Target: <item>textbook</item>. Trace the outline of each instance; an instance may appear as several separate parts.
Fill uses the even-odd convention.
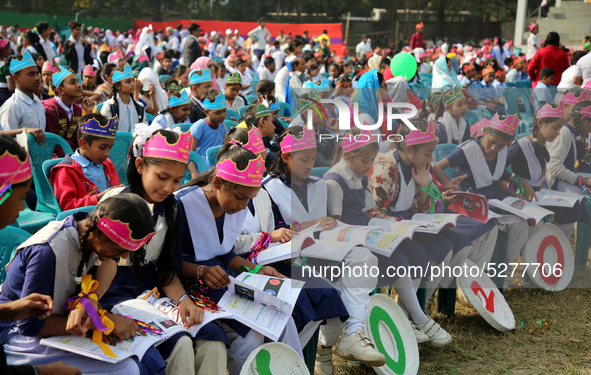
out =
[[[546,189],[542,189],[536,193],[537,201],[533,200],[530,202],[539,206],[560,207],[573,207],[577,204],[580,204],[586,197],[585,195],[572,193],[562,192],[551,190]]]
[[[278,340],[291,316],[292,312],[302,288],[305,283],[299,280],[285,279],[250,273],[242,273],[235,278],[230,275],[230,284],[227,292],[223,295],[218,304],[220,308],[231,314],[234,319],[253,329],[274,341]]]
[[[547,216],[554,215],[554,213],[535,204],[513,197],[507,197],[501,201],[493,199],[488,202],[489,206],[493,206],[520,217],[526,220],[530,226],[534,226]]]
[[[490,221],[488,204],[485,197],[477,194],[460,191],[453,191],[452,194],[456,195],[460,195],[460,199],[446,207],[459,214],[462,214],[478,221],[485,223]]]
[[[360,226],[346,225],[340,222],[338,226],[334,229],[320,232],[320,239],[333,242],[347,242],[355,246],[359,245],[364,246],[371,251],[388,257],[392,254],[400,243],[405,239],[412,237],[412,233],[405,233],[406,230],[411,231],[407,225],[403,224],[395,225],[397,223],[392,221],[388,223],[383,223],[384,226],[391,229],[399,227],[398,232],[386,232],[379,226]]]
[[[451,227],[455,227],[457,222],[458,217],[466,215],[454,214],[430,214],[418,213],[413,215],[412,219],[407,221],[420,225],[414,232],[433,234],[437,234],[443,229]]]

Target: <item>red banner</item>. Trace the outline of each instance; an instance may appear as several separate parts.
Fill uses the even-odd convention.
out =
[[[257,22],[238,22],[222,21],[200,20],[179,20],[163,22],[155,22],[140,20],[135,20],[135,28],[140,29],[152,24],[154,30],[164,29],[169,26],[176,28],[177,24],[182,24],[185,29],[192,23],[198,24],[204,32],[216,31],[220,35],[225,35],[226,29],[231,29],[233,33],[235,29],[239,30],[240,35],[246,38],[248,33],[259,25]],[[266,27],[274,37],[278,35],[280,30],[283,30],[285,34],[291,33],[293,36],[302,34],[307,29],[309,38],[321,35],[324,29],[331,40],[331,49],[339,50],[337,48],[341,46],[343,36],[341,23],[326,23],[304,24],[274,23],[267,22]]]

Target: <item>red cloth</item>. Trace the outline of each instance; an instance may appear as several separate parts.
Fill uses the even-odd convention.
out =
[[[528,73],[533,83],[532,87],[535,87],[540,78],[540,73],[544,67],[550,67],[555,73],[553,85],[556,86],[560,83],[562,74],[569,66],[567,55],[561,48],[554,46],[547,46],[538,50],[530,61],[528,68]]]
[[[50,183],[54,186],[54,190],[58,203],[63,211],[86,206],[98,205],[97,196],[100,192],[98,188],[93,182],[86,178],[81,167],[75,160],[71,159],[71,154],[67,154],[61,163],[52,168],[50,174]],[[113,163],[108,159],[102,164],[110,186],[116,186],[120,184],[120,181]]]
[[[344,57],[348,56],[348,50],[347,46],[342,46],[337,54],[337,56],[344,56]]]
[[[421,48],[426,49],[426,45],[424,41],[424,34],[417,32],[411,36],[410,45],[411,50],[413,50],[416,48]]]
[[[57,102],[55,97],[42,101],[42,102],[46,112],[46,132],[53,133],[65,139],[71,146],[72,150],[76,150],[78,146],[77,132],[79,119],[83,116],[83,109],[76,103],[73,104],[73,113],[72,120],[69,119],[65,111]],[[64,153],[59,147],[55,153],[60,157],[64,157]]]

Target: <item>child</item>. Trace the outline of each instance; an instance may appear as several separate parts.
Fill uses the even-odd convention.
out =
[[[275,96],[275,82],[271,80],[265,80],[261,79],[257,84],[256,89],[256,95],[259,96],[266,96],[270,95]]]
[[[242,86],[241,95],[248,95],[252,93],[252,88],[250,87],[250,83],[252,80],[252,75],[246,71],[247,65],[246,61],[240,58],[236,62],[236,72],[234,73],[239,73],[241,77],[241,82]]]
[[[167,92],[168,100],[169,98],[169,101],[173,94],[182,92],[181,91],[181,89],[179,85],[177,80],[173,77],[171,76],[166,79],[163,84],[164,88]]]
[[[219,87],[225,87],[226,81],[226,68],[223,62],[218,62],[217,64],[216,62],[217,71],[216,75],[217,85]]]
[[[434,170],[437,180],[445,184],[449,181],[443,172],[444,169],[458,167],[459,173],[463,178],[460,184],[460,189],[466,191],[482,195],[488,199],[503,199],[509,195],[524,199],[520,194],[510,193],[508,187],[501,182],[509,180],[510,176],[505,170],[507,154],[507,146],[512,140],[519,121],[516,115],[508,116],[495,115],[486,128],[483,136],[465,142],[447,157],[436,163]],[[508,232],[507,260],[511,261],[517,258],[522,248],[530,238],[535,235],[542,225],[530,228],[526,220],[510,214],[504,214],[499,219],[500,230]]]
[[[51,63],[51,62],[48,61],[44,63],[42,70],[42,78],[44,87],[44,91],[47,95],[52,96],[56,95],[55,94],[51,86],[52,86],[52,80],[53,74],[58,73],[58,69],[54,67]]]
[[[189,84],[190,83],[189,79],[190,71],[187,66],[183,65],[178,65],[178,66],[175,71],[174,78],[178,81],[181,88],[186,88]]]
[[[35,128],[45,130],[46,125],[45,110],[42,103],[34,93],[38,92],[42,83],[38,68],[31,55],[28,51],[25,51],[21,58],[15,57],[10,60],[9,64],[11,77],[15,84],[16,88],[14,93],[0,108],[0,124],[4,131],[25,128]]]
[[[111,99],[107,100],[101,109],[101,114],[109,119],[117,116],[119,120],[118,129],[120,131],[132,132],[136,124],[141,123],[146,123],[146,119],[145,110],[143,104],[135,100],[132,95],[134,94],[136,87],[136,80],[129,65],[125,65],[124,71],[116,70],[113,74],[113,80],[112,95]]]
[[[162,66],[158,71],[157,74],[160,75],[168,75],[172,76],[174,74],[174,70],[172,67],[172,56],[167,52],[165,52],[159,61]]]
[[[141,329],[133,322],[123,325],[121,319],[130,320],[101,310],[97,302],[108,288],[116,271],[116,262],[110,258],[120,257],[124,259],[131,258],[139,262],[143,262],[143,247],[155,233],[148,208],[139,197],[128,194],[102,201],[90,215],[86,213],[77,213],[60,222],[54,220],[17,248],[16,254],[11,262],[0,298],[0,303],[9,302],[32,293],[38,293],[50,296],[54,302],[52,315],[45,319],[30,317],[14,323],[0,322],[0,332],[8,364],[30,363],[37,366],[56,361],[62,361],[77,368],[84,373],[114,373],[137,374],[144,368],[132,359],[127,359],[117,364],[109,364],[41,345],[39,341],[42,337],[71,334],[86,336],[82,328],[82,319],[86,320],[85,326],[87,330],[92,321],[87,316],[100,314],[103,322],[107,319],[114,323],[112,334],[118,340],[134,337]],[[76,309],[66,316],[69,297],[77,298],[76,292],[83,280],[91,281],[93,279],[97,281],[96,298],[86,297],[90,311]],[[101,350],[109,350],[100,337]]]
[[[227,105],[227,109],[233,110],[238,113],[238,108],[246,105],[244,99],[239,95],[242,87],[241,76],[238,72],[233,74],[228,75],[225,86],[225,96]]]
[[[206,117],[195,122],[191,127],[190,131],[193,138],[192,141],[191,150],[196,151],[208,164],[206,153],[208,148],[221,145],[227,131],[224,121],[226,117],[226,107],[225,96],[217,90],[210,90],[204,102],[205,113]]]
[[[428,105],[426,108],[428,115],[426,119],[427,122],[436,121],[437,119],[442,117],[445,109],[445,107],[442,103],[442,99],[443,95],[441,92],[433,92],[429,97],[427,101]]]
[[[437,130],[436,134],[440,144],[450,143],[458,145],[476,136],[470,133],[470,127],[464,118],[467,112],[467,104],[465,96],[459,86],[454,86],[453,88],[446,91],[443,96],[444,111],[442,116],[437,119]]]
[[[218,161],[215,168],[191,181],[188,186],[176,193],[178,207],[177,226],[179,247],[183,252],[183,269],[179,274],[182,278],[193,279],[197,276],[209,289],[208,296],[216,302],[220,299],[229,283],[229,275],[235,277],[244,269],[250,272],[276,277],[284,277],[271,266],[258,266],[236,255],[232,250],[239,234],[247,212],[246,207],[248,202],[258,194],[264,170],[264,163],[261,157],[257,157],[250,151],[238,145],[229,144],[222,147],[218,156]],[[218,333],[212,340],[225,342],[230,345],[228,352],[228,371],[230,375],[237,375],[250,352],[265,340],[262,335],[235,321],[224,321],[221,327],[223,331],[219,332],[220,326],[214,324],[213,329],[218,329]],[[301,353],[301,346],[295,330],[295,324],[291,318],[279,340],[288,343],[296,352]],[[201,331],[197,335],[198,339],[202,337]]]
[[[527,196],[533,196],[539,189],[544,188],[546,176],[546,167],[550,156],[545,146],[547,142],[553,142],[560,134],[565,121],[564,106],[560,102],[559,106],[545,105],[539,110],[532,125],[532,133],[525,137],[518,138],[508,147],[507,165],[510,165],[513,173],[527,183],[524,188],[532,187],[534,191],[526,191]],[[583,205],[577,205],[572,208],[551,207],[555,214],[553,223],[565,233],[566,238],[570,238],[574,223],[580,221],[589,223],[589,217]]]
[[[533,91],[533,94],[539,103],[539,107],[540,107],[547,103],[554,104],[554,98],[549,88],[553,83],[555,77],[555,73],[550,67],[546,67],[541,70],[540,75],[540,79],[537,84]],[[537,105],[536,101],[533,102]]]
[[[331,82],[331,86],[333,89],[336,85],[336,83],[338,78],[341,74],[341,70],[339,66],[338,65],[333,63],[329,67],[329,71],[330,77],[327,79]]]
[[[0,36],[0,106],[11,96],[14,91],[15,87],[11,77],[10,76],[9,66],[6,60],[12,53],[10,45],[10,40]]]
[[[350,61],[348,61],[343,64],[343,74],[352,77],[353,73],[354,75],[353,63]]]
[[[50,175],[50,182],[53,186],[58,203],[63,211],[86,206],[92,206],[97,204],[109,189],[118,185],[120,181],[115,167],[109,158],[110,151],[115,141],[115,136],[117,129],[117,118],[108,119],[97,113],[92,113],[83,117],[77,130],[79,146],[74,153],[66,155],[63,160],[52,169]]]
[[[164,128],[172,129],[175,124],[181,124],[186,122],[190,114],[190,107],[191,105],[189,97],[185,91],[183,90],[182,95],[178,93],[174,94],[170,99],[168,108],[160,112],[158,116],[153,120],[152,124],[160,124]]]
[[[103,83],[97,87],[95,91],[95,95],[98,94],[98,97],[92,97],[98,103],[103,103],[109,99],[112,95],[112,91],[113,83],[112,76],[116,69],[116,64],[107,63],[102,66],[101,71],[101,76]]]
[[[261,80],[264,79],[271,80],[271,82],[274,78],[276,73],[275,61],[273,57],[266,57],[264,60],[264,68],[260,71],[259,76]]]
[[[506,89],[507,87],[505,83],[506,76],[506,72],[504,69],[500,69],[496,71],[495,75],[495,79],[493,82],[492,87],[496,89],[501,95],[502,91],[498,89]]]
[[[45,131],[55,134],[65,139],[73,150],[78,147],[78,134],[77,130],[79,121],[83,114],[83,108],[73,101],[82,97],[82,87],[76,75],[67,70],[60,68],[59,72],[54,74],[52,78],[52,88],[55,93],[55,97],[43,101],[43,105],[45,109],[46,124]],[[86,100],[82,102],[85,112],[90,113],[94,110],[94,102]],[[64,156],[63,149],[59,148],[57,154],[60,158]]]
[[[203,102],[212,86],[212,79],[210,69],[195,69],[197,70],[192,70],[189,76],[190,80],[191,96],[190,98],[191,102],[191,107],[189,119],[192,123],[205,118],[207,116],[205,112]]]
[[[504,115],[505,112],[504,107],[501,103],[501,98],[499,94],[493,89],[492,82],[494,81],[495,71],[493,67],[489,65],[487,68],[482,71],[483,80],[480,82],[481,88],[478,93],[480,100],[486,102],[487,110],[493,114],[497,114]]]
[[[82,75],[82,89],[85,96],[92,96],[92,94],[95,90],[97,88],[95,84],[96,80],[96,72],[93,66],[87,65],[84,69]]]

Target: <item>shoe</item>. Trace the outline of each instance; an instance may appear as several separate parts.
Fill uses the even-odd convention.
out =
[[[364,333],[362,329],[360,329],[347,336],[343,336],[340,340],[337,347],[334,352],[334,354],[346,360],[355,361],[374,367],[378,367],[382,366],[386,363],[386,359],[384,355],[375,349],[375,347],[368,337]]]
[[[435,302],[435,298],[436,297],[432,296],[430,298],[426,300],[425,307],[425,314],[429,317],[431,316],[433,309],[436,303]]]
[[[438,347],[442,347],[447,345],[451,343],[453,339],[450,334],[446,331],[437,323],[433,319],[429,317],[428,321],[418,326],[417,327],[419,331],[425,334],[429,337],[431,345]]]
[[[411,321],[410,324],[413,329],[417,343],[422,343],[431,341],[428,335],[420,331],[416,325]]]
[[[314,375],[333,375],[334,371],[334,367],[332,361],[332,346],[328,347],[325,347],[319,344],[317,348],[317,353],[314,372]]]

